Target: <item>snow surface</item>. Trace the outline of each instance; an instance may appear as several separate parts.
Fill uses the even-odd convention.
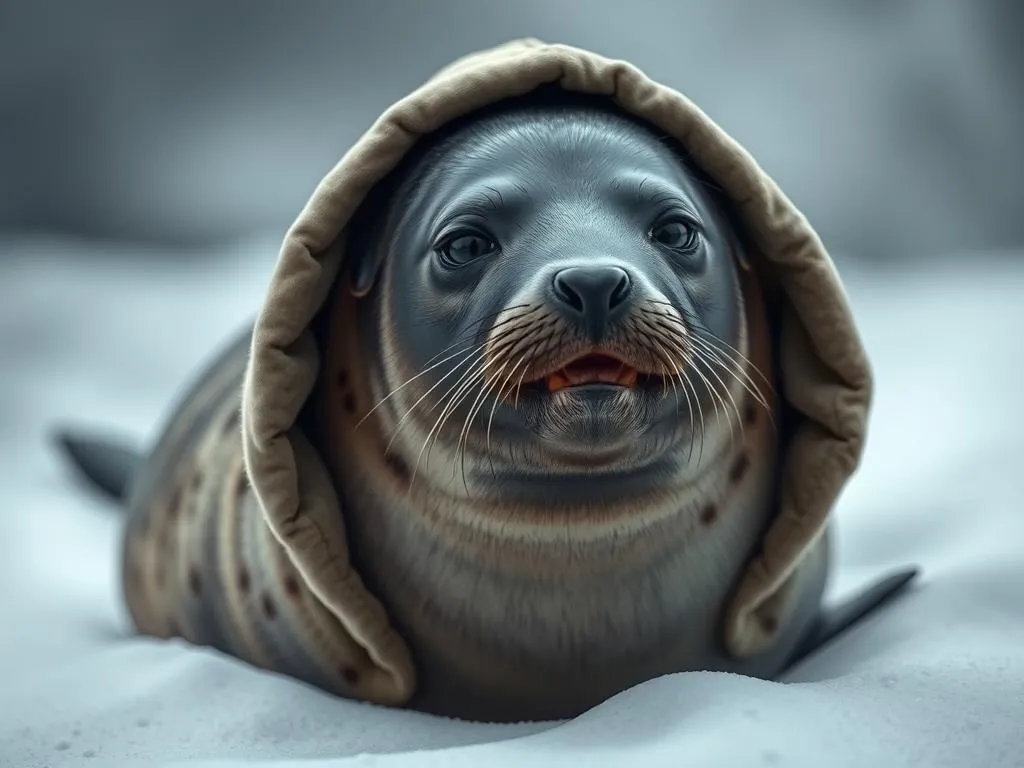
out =
[[[0,767],[129,766],[515,766],[907,766],[989,768],[1024,765],[1024,540],[1022,514],[1024,452],[1019,435],[1024,315],[1024,259],[967,258],[871,273],[850,264],[842,269],[876,369],[878,390],[867,454],[838,509],[838,566],[832,593],[840,594],[890,568],[914,561],[925,569],[917,588],[776,683],[720,674],[678,674],[636,686],[570,722],[500,726],[451,721],[340,700],[204,649],[132,636],[116,587],[119,517],[77,485],[45,440],[48,425],[68,418],[151,438],[184,381],[256,310],[276,254],[276,238],[257,239],[220,252],[166,253],[163,259],[138,258],[129,248],[38,239],[0,240],[0,697]]]

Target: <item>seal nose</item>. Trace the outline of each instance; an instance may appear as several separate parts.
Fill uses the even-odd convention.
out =
[[[623,306],[631,293],[632,287],[628,273],[622,268],[614,266],[576,266],[560,270],[553,277],[553,293],[562,306],[584,322],[590,336],[596,340],[602,333],[615,311]]]

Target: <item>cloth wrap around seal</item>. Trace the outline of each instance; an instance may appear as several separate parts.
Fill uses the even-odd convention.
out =
[[[725,609],[723,643],[736,657],[758,654],[771,640],[757,619],[757,611],[785,588],[786,579],[823,530],[834,503],[861,459],[872,387],[871,370],[835,267],[815,232],[801,214],[744,149],[679,92],[653,81],[632,65],[569,46],[522,39],[457,60],[383,114],[320,183],[286,235],[267,295],[256,320],[242,397],[242,430],[245,468],[265,520],[309,589],[339,621],[338,628],[364,649],[361,695],[379,703],[401,704],[414,693],[416,673],[409,649],[349,563],[342,511],[323,463],[295,423],[316,382],[320,360],[310,323],[326,301],[345,259],[344,227],[372,187],[386,176],[419,138],[472,111],[553,83],[569,91],[603,95],[678,140],[730,199],[752,241],[753,257],[775,277],[782,296],[777,336],[782,395],[797,422],[782,457],[778,513]]]

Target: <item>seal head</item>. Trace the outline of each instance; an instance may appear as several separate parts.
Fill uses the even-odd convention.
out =
[[[597,500],[663,478],[700,473],[702,457],[713,457],[720,430],[708,430],[708,421],[742,421],[728,382],[739,375],[761,404],[767,402],[736,356],[746,341],[737,266],[742,258],[739,240],[711,186],[682,160],[680,149],[607,106],[506,106],[497,114],[477,118],[415,156],[385,223],[370,228],[378,237],[365,245],[365,258],[386,266],[384,297],[364,312],[360,327],[372,329],[365,343],[371,354],[380,350],[374,375],[398,435],[390,445],[419,474],[428,456],[441,471],[455,466],[475,492],[560,503]],[[356,261],[357,289],[369,288],[367,264]]]

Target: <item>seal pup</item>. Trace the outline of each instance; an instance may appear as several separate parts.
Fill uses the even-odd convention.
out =
[[[492,720],[561,718],[579,713],[616,692],[659,674],[693,669],[733,671],[770,678],[895,593],[913,572],[882,581],[825,620],[819,612],[827,567],[827,535],[821,535],[790,577],[792,587],[773,615],[775,641],[769,651],[739,660],[722,650],[719,627],[723,607],[776,510],[779,447],[786,438],[787,414],[775,395],[771,308],[724,203],[674,143],[609,107],[538,104],[535,99],[463,122],[425,145],[367,202],[350,235],[349,289],[360,302],[330,302],[322,320],[323,371],[304,422],[332,477],[344,510],[352,564],[412,650],[419,678],[410,706],[441,714]],[[181,407],[135,487],[125,557],[125,592],[139,629],[163,636],[178,634],[338,691],[340,677],[360,694],[353,668],[339,672],[324,661],[325,625],[293,564],[274,539],[242,523],[254,502],[246,490],[237,440],[237,395],[249,341],[245,338],[217,363]],[[69,438],[65,443],[106,487],[117,492],[115,451]],[[196,470],[203,466],[233,467],[221,480]]]

